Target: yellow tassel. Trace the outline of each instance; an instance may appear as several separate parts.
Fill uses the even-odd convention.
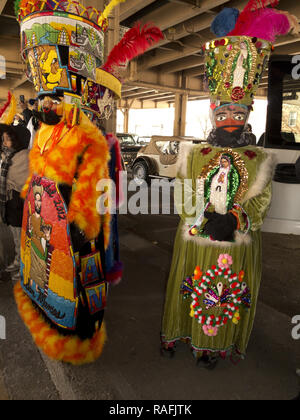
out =
[[[78,109],[76,103],[73,109],[73,113],[72,126],[73,128],[76,124],[77,118],[77,113]]]
[[[98,25],[101,26],[103,22],[103,21],[107,19],[109,15],[116,6],[121,3],[127,1],[125,0],[112,0],[106,7],[103,12],[101,16],[99,17],[98,21]]]

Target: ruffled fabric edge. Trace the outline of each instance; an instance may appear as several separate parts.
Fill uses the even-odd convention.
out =
[[[210,356],[212,355],[224,360],[229,359],[233,364],[237,364],[241,361],[245,359],[245,354],[242,353],[234,343],[232,345],[225,349],[200,348],[196,346],[192,343],[192,338],[188,336],[182,337],[177,337],[170,340],[166,340],[164,335],[161,335],[161,347],[166,350],[171,349],[175,349],[177,344],[181,342],[188,345],[195,359],[199,359],[203,356]]]
[[[95,362],[100,356],[107,338],[106,333],[106,328],[104,322],[91,339],[82,340],[77,336],[65,336],[61,334],[54,328],[49,325],[38,311],[34,307],[31,300],[24,292],[19,281],[14,287],[14,295],[18,310],[21,317],[26,326],[29,330],[36,345],[40,349],[51,359],[68,363],[75,365],[80,365]]]

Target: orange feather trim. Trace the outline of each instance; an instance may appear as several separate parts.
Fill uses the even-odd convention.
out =
[[[96,331],[92,339],[81,340],[78,336],[64,336],[48,324],[34,307],[29,297],[24,293],[20,283],[17,283],[14,288],[14,294],[18,310],[20,315],[31,334],[36,345],[50,358],[54,360],[61,361],[75,365],[80,365],[94,362],[100,357],[106,340],[106,330],[104,322],[102,322],[101,328]]]

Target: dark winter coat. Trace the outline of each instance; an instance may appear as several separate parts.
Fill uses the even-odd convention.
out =
[[[12,158],[8,171],[6,181],[6,195],[7,199],[5,207],[5,217],[3,221],[8,225],[19,227],[22,225],[22,220],[24,200],[20,197],[20,193],[27,179],[29,170],[28,165],[29,161],[28,157],[29,153],[28,147],[30,139],[30,132],[23,126],[5,126],[1,124],[0,129],[2,133],[5,131],[9,134],[12,141],[12,148],[16,151]],[[2,148],[2,141],[1,146]]]

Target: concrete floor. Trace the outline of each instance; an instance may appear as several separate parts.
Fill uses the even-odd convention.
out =
[[[180,345],[174,359],[161,358],[159,351],[159,337],[164,295],[178,219],[177,215],[121,215],[119,219],[121,254],[125,268],[123,280],[119,285],[110,289],[105,319],[107,327],[108,339],[101,357],[95,364],[77,367],[51,361],[41,354],[33,344],[29,334],[18,316],[12,295],[12,284],[6,276],[0,284],[0,315],[5,316],[7,324],[7,340],[0,340],[0,398],[15,400],[54,400],[58,399],[67,400],[215,400],[291,400],[300,392],[299,379],[295,372],[300,366],[300,340],[293,340],[291,334],[292,326],[291,317],[300,313],[300,284],[299,280],[300,264],[300,237],[291,235],[264,234],[263,280],[259,298],[255,323],[249,345],[246,359],[237,366],[228,361],[221,361],[213,372],[197,368],[187,346]]]

